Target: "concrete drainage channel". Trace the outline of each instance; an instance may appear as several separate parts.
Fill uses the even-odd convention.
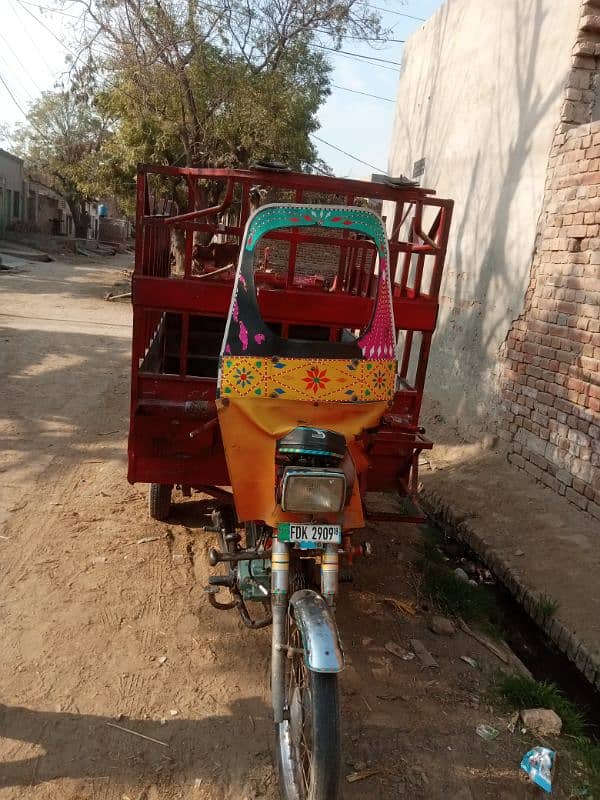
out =
[[[533,595],[520,585],[514,577],[510,585],[504,580],[492,554],[486,551],[485,545],[479,542],[482,553],[478,551],[477,542],[465,521],[454,520],[451,510],[430,494],[420,498],[422,506],[430,518],[430,522],[424,526],[424,534],[431,533],[447,560],[447,565],[458,569],[466,562],[486,567],[494,578],[493,584],[485,587],[494,597],[495,602],[501,610],[503,621],[502,631],[504,640],[527,668],[535,680],[553,682],[565,696],[580,708],[589,724],[588,735],[597,740],[599,733],[593,722],[600,719],[600,693],[599,679],[593,684],[579,666],[578,659],[572,659],[573,646],[569,647],[572,636],[565,642],[565,637],[560,635],[561,624],[551,618],[540,620],[534,612],[540,606],[537,598],[524,604],[523,599]]]

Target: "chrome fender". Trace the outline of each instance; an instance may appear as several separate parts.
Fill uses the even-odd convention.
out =
[[[293,609],[296,623],[301,634],[305,653],[305,663],[310,671],[320,673],[338,673],[344,669],[345,664],[336,624],[331,610],[321,595],[311,589],[303,589],[295,592],[290,599],[290,603]]]

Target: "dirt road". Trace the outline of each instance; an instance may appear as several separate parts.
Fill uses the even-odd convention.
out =
[[[206,604],[202,590],[207,578],[206,552],[213,541],[202,529],[210,506],[201,498],[181,504],[167,526],[151,522],[146,515],[145,487],[129,487],[125,478],[130,306],[102,300],[128,259],[76,262],[34,264],[0,275],[0,528],[2,656],[0,704],[0,800],[19,798],[89,800],[192,800],[274,800],[278,797],[272,760],[268,681],[269,631],[248,632],[232,613],[216,613]],[[524,746],[505,732],[505,722],[486,704],[485,691],[498,660],[466,635],[444,638],[428,631],[424,614],[404,615],[383,599],[389,595],[415,600],[416,579],[410,568],[414,530],[387,525],[369,532],[380,557],[359,567],[354,584],[344,586],[338,613],[350,666],[343,675],[344,773],[370,766],[379,768],[377,775],[344,787],[347,800],[362,798],[522,798],[535,796],[524,782],[516,767]],[[405,647],[411,638],[420,638],[440,663],[437,670],[424,669],[417,659],[402,661],[384,649],[390,639]],[[486,743],[474,733],[481,721],[503,730],[497,741]],[[476,669],[459,659],[463,654],[477,659]],[[119,725],[157,741],[137,737],[114,726]]]

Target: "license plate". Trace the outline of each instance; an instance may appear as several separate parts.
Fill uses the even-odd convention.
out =
[[[325,544],[337,543],[341,543],[342,529],[340,525],[319,524],[309,523],[280,523],[278,526],[278,537],[279,541],[289,542],[297,545],[305,549],[313,549],[321,546]]]

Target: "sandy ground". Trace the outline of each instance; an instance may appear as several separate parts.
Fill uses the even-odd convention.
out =
[[[208,572],[205,555],[214,540],[202,530],[211,505],[200,497],[181,503],[166,526],[148,520],[144,486],[129,487],[125,479],[130,306],[103,300],[129,261],[123,257],[93,262],[80,260],[39,264],[0,273],[0,530],[2,657],[0,679],[0,800],[19,798],[79,800],[150,800],[184,798],[199,800],[275,800],[278,796],[272,757],[272,726],[269,715],[269,630],[249,632],[232,613],[214,612],[202,595]],[[368,531],[378,558],[360,564],[353,584],[343,584],[338,616],[349,665],[342,678],[344,718],[344,773],[374,765],[381,770],[371,778],[344,786],[344,798],[450,798],[455,800],[539,797],[517,770],[526,743],[506,732],[506,721],[489,707],[485,692],[500,662],[463,632],[449,639],[429,632],[423,611],[412,616],[401,613],[383,598],[391,596],[417,602],[418,578],[410,565],[417,530],[389,523]],[[419,638],[439,662],[439,669],[425,669],[417,659],[402,661],[384,649],[389,640],[408,648],[411,638]],[[502,730],[497,740],[485,743],[474,730],[483,721]],[[157,740],[152,742],[115,728],[114,723]],[[475,670],[459,658],[464,655],[477,659]]]

